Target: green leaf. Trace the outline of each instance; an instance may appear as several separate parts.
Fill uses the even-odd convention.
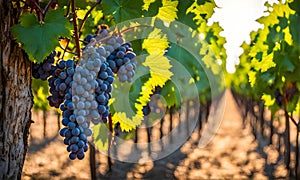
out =
[[[135,115],[134,112],[135,114],[134,104],[136,99],[132,99],[130,98],[131,94],[131,84],[129,83],[123,83],[116,79],[114,83],[114,89],[112,92],[112,96],[114,99],[114,100],[111,106],[114,111],[119,112],[126,112],[128,117],[131,117]],[[137,92],[139,88],[137,87],[133,87],[134,94],[136,95]],[[136,84],[135,82],[134,86]]]
[[[282,29],[286,28],[288,25],[288,19],[285,17],[278,17],[279,21],[279,25],[281,28]]]
[[[195,30],[197,29],[197,27],[196,23],[193,19],[195,15],[194,14],[194,13],[184,11],[187,9],[193,4],[193,1],[179,1],[178,8],[181,11],[178,11],[178,21],[190,27]]]
[[[48,85],[47,81],[43,81],[38,79],[33,79],[32,82],[32,88],[34,96],[34,103],[33,108],[36,110],[42,110],[44,111],[49,110],[50,106],[49,107],[49,103],[47,99],[47,96],[49,96]]]
[[[160,93],[164,98],[168,107],[176,106],[174,107],[177,108],[180,106],[181,100],[181,95],[180,95],[178,90],[173,82],[169,80],[161,90]]]
[[[270,31],[267,37],[268,44],[270,42],[274,44],[275,47],[275,42],[278,42],[284,38],[284,35],[282,31],[276,32],[278,31],[274,28],[276,27],[271,27],[273,28],[269,28],[269,32]],[[273,47],[272,47],[268,49],[273,49]]]
[[[300,12],[300,1],[295,0],[291,3],[289,3],[289,7],[294,10],[297,11],[298,15]]]
[[[282,73],[285,73],[286,71],[293,72],[295,68],[294,64],[292,63],[290,59],[287,55],[283,56],[277,55],[276,57],[275,55],[274,61],[276,64],[278,71]],[[276,54],[278,54],[277,52]]]
[[[212,15],[216,6],[217,5],[213,2],[210,2],[208,1],[203,4],[198,4],[198,2],[196,1],[187,9],[186,14],[191,13],[195,14],[194,21],[196,21],[198,25],[199,24],[204,21],[207,21]]]
[[[34,15],[32,14],[25,14],[21,16],[20,20],[21,20],[20,24],[15,25],[12,27],[12,31],[16,38],[17,38],[18,42],[22,43],[24,49],[29,56],[31,61],[42,62],[46,57],[48,55],[54,50],[56,46],[59,46],[58,38],[62,36],[63,37],[71,37],[71,25],[68,21],[64,16],[63,10],[52,10],[47,13],[44,21],[42,24],[38,23]]]
[[[36,16],[33,14],[25,14],[25,15],[20,17],[20,22],[21,26],[25,27],[27,28],[36,25],[34,24],[38,24],[38,22]]]
[[[154,3],[156,0],[143,0],[144,4],[143,6],[143,10],[144,10],[148,11],[150,4]]]
[[[99,148],[101,150],[107,150],[108,148],[108,138],[109,130],[107,126],[105,125],[107,124],[100,123],[92,127],[93,130],[93,133],[94,143],[98,149]]]
[[[123,22],[123,21],[132,19],[142,17],[142,13],[143,1],[141,0],[103,0],[102,3],[103,11],[104,15],[112,15],[115,19],[116,23],[118,23]]]
[[[90,6],[95,3],[95,0],[75,0],[75,7],[80,9],[84,9],[88,6]],[[59,0],[58,3],[59,7],[63,8],[64,6],[68,6],[70,1],[71,0]]]
[[[263,56],[263,52],[258,52],[255,57],[259,62],[261,60]]]
[[[300,16],[298,15],[291,15],[290,18],[290,32],[293,38],[293,40],[296,44],[297,42],[299,46],[300,43],[300,23],[299,25],[300,20]]]
[[[261,74],[260,75],[259,77],[264,81],[260,83],[259,81],[257,84],[259,86],[262,84],[268,85],[272,85],[273,84],[275,80],[275,76],[272,74],[268,72],[265,72]]]
[[[59,0],[58,2],[58,6],[61,7],[67,6],[69,4],[69,0]]]

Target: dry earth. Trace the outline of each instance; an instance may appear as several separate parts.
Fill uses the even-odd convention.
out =
[[[199,179],[258,179],[283,178],[287,175],[283,167],[282,162],[275,162],[278,155],[270,146],[262,149],[255,140],[248,127],[243,128],[240,112],[230,92],[227,90],[223,98],[226,103],[225,111],[221,125],[216,135],[208,145],[204,148],[198,148],[197,143],[199,138],[197,133],[193,133],[188,141],[176,151],[163,159],[152,162],[144,163],[127,163],[118,161],[114,161],[111,172],[108,172],[107,163],[107,158],[104,154],[98,153],[96,155],[97,161],[98,179]],[[65,147],[62,142],[62,138],[57,135],[58,130],[56,116],[50,113],[47,123],[47,138],[43,138],[43,134],[42,113],[33,113],[34,124],[32,124],[31,131],[30,145],[24,166],[22,179],[90,179],[89,158],[88,152],[85,159],[81,161],[77,160],[73,161],[69,160]]]

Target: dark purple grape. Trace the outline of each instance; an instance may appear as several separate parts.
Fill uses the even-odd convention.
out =
[[[42,63],[32,63],[33,70],[32,71],[32,76],[37,79],[46,80],[47,80],[50,75],[52,75],[53,72],[52,65],[54,62],[54,58],[56,53],[55,51],[49,55]]]
[[[77,156],[77,154],[73,152],[69,154],[69,158],[72,160],[75,160]]]

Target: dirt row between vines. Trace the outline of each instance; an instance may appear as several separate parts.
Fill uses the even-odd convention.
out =
[[[211,142],[204,148],[197,147],[198,137],[197,133],[193,133],[188,141],[181,147],[173,153],[166,157],[157,161],[145,163],[127,163],[115,161],[112,167],[112,171],[108,173],[107,158],[104,154],[98,153],[96,154],[97,161],[98,179],[250,179],[267,179],[271,176],[278,177],[286,177],[286,172],[283,167],[282,163],[274,165],[270,169],[270,165],[278,155],[270,148],[259,149],[258,144],[254,139],[249,128],[243,128],[241,116],[238,108],[230,92],[226,91],[222,100],[226,102],[226,106],[225,111],[221,125],[217,133]],[[58,130],[56,116],[51,113],[47,121],[47,139],[43,138],[43,123],[41,113],[38,114],[34,113],[33,120],[36,122],[32,124],[31,131],[30,146],[26,158],[24,166],[22,179],[90,179],[89,155],[82,161],[77,160],[73,161],[69,160],[65,145],[63,145],[62,138],[57,135]],[[270,156],[264,156],[258,153],[263,152]]]

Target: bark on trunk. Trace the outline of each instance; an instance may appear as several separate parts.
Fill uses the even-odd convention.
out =
[[[20,179],[21,177],[23,165],[28,145],[27,142],[31,120],[31,112],[30,112],[33,102],[31,88],[31,65],[26,55],[14,40],[10,31],[10,28],[13,24],[18,23],[20,12],[20,8],[13,8],[11,0],[0,0],[0,77],[0,179]]]

